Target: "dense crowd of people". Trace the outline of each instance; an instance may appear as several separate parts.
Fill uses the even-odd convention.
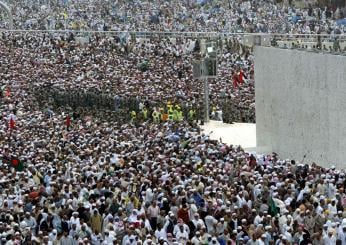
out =
[[[282,159],[275,153],[267,155],[245,152],[240,146],[228,145],[219,140],[213,140],[199,126],[205,118],[203,82],[194,77],[192,63],[200,59],[205,39],[153,36],[145,38],[124,33],[92,33],[81,37],[72,32],[0,32],[0,107],[2,115],[0,126],[0,244],[8,245],[27,244],[62,245],[92,244],[147,245],[155,244],[180,245],[297,245],[327,245],[346,244],[346,170],[319,167],[316,163],[308,164]],[[298,33],[344,33],[344,27],[336,25],[336,20],[346,17],[344,9],[291,7],[290,2],[183,0],[152,1],[126,0],[109,1],[81,0],[9,1],[14,17],[14,28],[19,29],[62,30],[166,31]],[[252,49],[241,44],[235,36],[213,40],[217,48],[217,75],[209,80],[210,118],[226,122],[255,122],[254,69]],[[1,19],[0,28],[6,27],[6,19]]]
[[[133,98],[146,107],[145,100],[176,104],[198,101],[191,93],[198,85],[192,76],[190,62],[196,54],[196,42],[178,40],[175,44],[163,39],[146,42],[135,40],[123,43],[111,37],[92,36],[85,46],[79,45],[73,36],[60,36],[4,33],[1,37],[1,109],[3,117],[0,133],[1,158],[0,175],[1,198],[0,229],[2,244],[166,244],[339,244],[345,243],[346,223],[345,173],[332,167],[328,169],[279,159],[275,153],[265,156],[247,153],[239,146],[228,145],[211,139],[197,126],[197,120],[129,121],[121,122],[99,107],[87,107],[82,115],[74,105],[81,94],[96,91],[116,94],[114,102],[125,103],[120,98]],[[236,104],[241,104],[244,93],[253,101],[252,55],[234,40],[228,40],[219,55],[219,76],[211,82],[211,101],[215,103],[224,96],[228,97]],[[47,100],[43,105],[40,95],[52,90],[69,93],[68,103],[55,107]],[[246,78],[242,84],[231,78],[240,68]],[[150,62],[144,68],[138,65],[146,59]],[[119,108],[114,103],[114,112]],[[248,103],[244,108],[252,107]]]
[[[246,244],[251,245],[280,244],[344,244],[346,232],[346,214],[345,173],[332,166],[326,169],[313,164],[309,166],[287,160],[280,160],[276,154],[262,155],[247,153],[240,147],[229,145],[210,139],[208,135],[202,132],[194,121],[128,124],[120,124],[96,113],[82,116],[64,109],[44,111],[32,94],[26,74],[10,72],[14,75],[2,74],[2,81],[7,80],[11,82],[2,87],[1,102],[2,120],[0,134],[1,157],[0,186],[2,194],[0,200],[0,228],[1,244],[59,244],[63,245],[86,244],[196,244]]]
[[[128,100],[137,102],[131,107],[127,105],[125,113],[130,113],[133,109],[137,113],[141,112],[144,106],[151,111],[161,107],[167,108],[167,103],[184,108],[187,113],[191,109],[197,112],[203,110],[203,86],[200,80],[194,79],[192,71],[192,62],[198,58],[200,46],[196,40],[178,39],[173,44],[171,39],[155,38],[148,40],[138,39],[123,41],[117,37],[111,37],[94,35],[89,37],[87,44],[81,45],[72,35],[65,37],[61,35],[55,36],[45,33],[37,34],[3,33],[0,38],[1,50],[1,56],[0,61],[3,68],[3,76],[8,83],[17,76],[24,76],[34,94],[38,94],[41,102],[50,97],[52,91],[68,92],[74,101],[67,102],[66,106],[73,106],[81,93],[90,91],[102,100],[104,94],[112,101],[104,103],[116,110],[117,104],[129,105]],[[253,58],[250,50],[231,39],[220,45],[218,59],[218,75],[216,79],[210,79],[210,94],[211,114],[223,109],[226,118],[233,116],[227,121],[254,122],[255,118],[254,97]],[[61,101],[64,97],[60,95],[57,99]],[[50,107],[55,104],[48,104],[42,106]],[[102,101],[102,107],[107,108]],[[89,99],[95,96],[88,95]]]
[[[113,1],[81,0],[23,0],[7,2],[11,8],[14,19],[14,29],[64,30],[69,29],[79,30],[118,31],[178,31],[193,32],[197,31],[226,32],[299,33],[309,34],[314,33],[324,33],[345,32],[344,26],[338,26],[336,20],[345,18],[346,8],[316,7],[312,4],[301,7],[293,7],[292,1],[269,1],[261,0],[251,1],[189,0],[180,1],[174,0],[163,1],[159,0],[134,0],[130,1],[124,0]],[[7,25],[5,20],[1,22],[3,27]]]

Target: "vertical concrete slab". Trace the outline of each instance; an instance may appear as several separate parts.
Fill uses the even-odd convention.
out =
[[[290,158],[301,161],[306,154],[305,164],[314,162],[327,167],[333,165],[343,168],[346,164],[344,153],[346,149],[346,56],[310,52],[306,51],[282,49],[267,47],[255,47],[256,111],[257,152],[262,153],[278,152],[282,158]]]

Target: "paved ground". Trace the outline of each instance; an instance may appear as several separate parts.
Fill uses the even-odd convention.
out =
[[[211,121],[202,127],[205,133],[209,134],[212,139],[221,139],[224,143],[236,145],[240,145],[248,151],[255,151],[256,145],[256,124],[247,123],[243,123],[225,124],[219,121]]]

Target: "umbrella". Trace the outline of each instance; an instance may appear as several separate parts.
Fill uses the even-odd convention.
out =
[[[197,0],[197,2],[196,0],[197,4],[202,5],[206,4],[208,1],[209,0]]]
[[[340,26],[341,25],[346,25],[346,18],[342,19],[340,19],[336,21],[336,24]]]
[[[293,22],[296,23],[300,20],[301,20],[301,16],[297,15],[298,16],[293,16],[292,19]]]
[[[171,141],[176,142],[180,140],[180,136],[176,134],[172,134],[168,136],[168,140]]]

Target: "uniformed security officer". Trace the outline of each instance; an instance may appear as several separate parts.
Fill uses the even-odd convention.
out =
[[[155,123],[160,123],[160,115],[159,111],[155,108],[152,114],[153,120]]]
[[[168,119],[168,121],[173,121],[174,119],[174,113],[173,106],[169,104],[168,106],[167,104]]]
[[[196,112],[193,108],[191,108],[188,113],[188,121],[193,122],[195,120]]]
[[[132,110],[131,113],[131,123],[134,123],[136,119],[137,115],[136,111]]]
[[[144,122],[145,121],[148,119],[148,111],[146,107],[143,107],[142,112]]]

